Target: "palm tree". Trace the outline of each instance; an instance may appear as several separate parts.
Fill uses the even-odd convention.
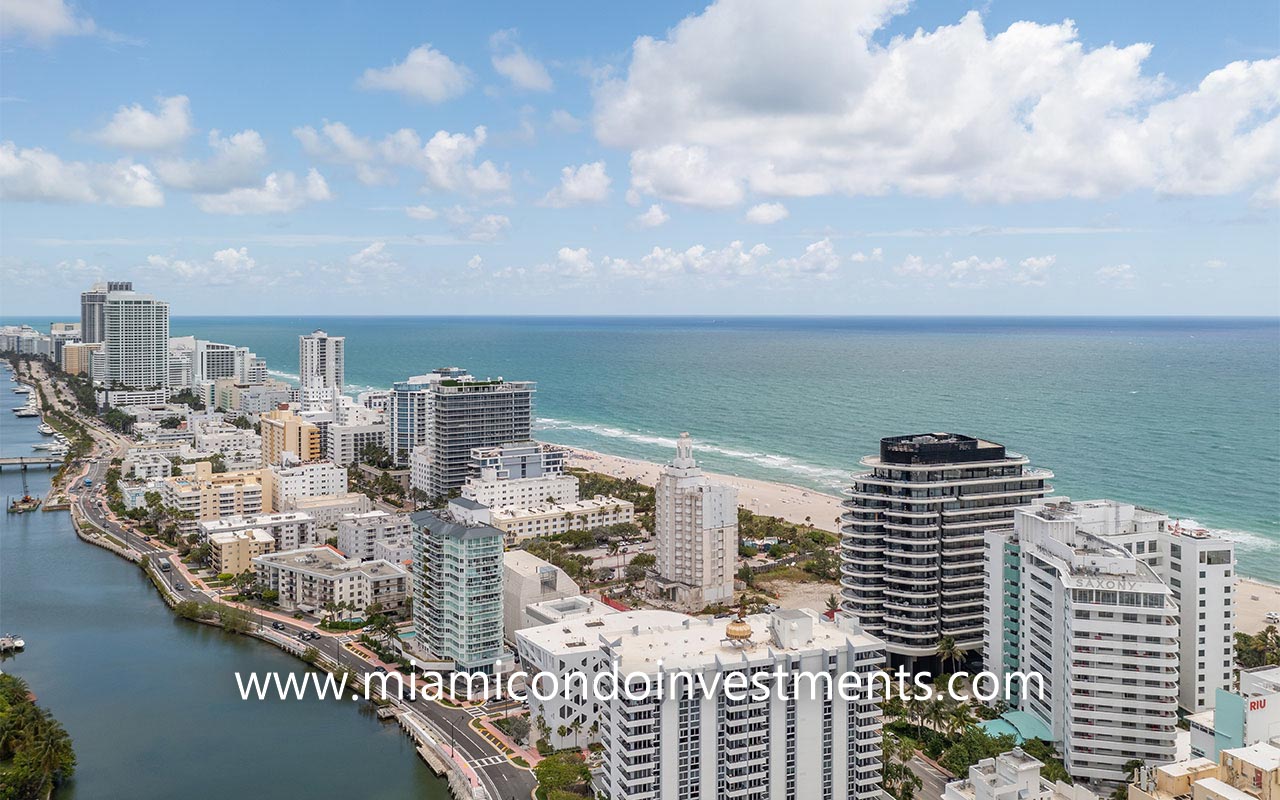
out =
[[[570,727],[574,735],[575,748],[579,747],[579,737],[582,727],[582,721],[576,718]]]
[[[918,693],[913,693],[908,695],[905,701],[905,706],[907,714],[909,720],[914,720],[916,729],[916,736],[917,740],[921,738],[925,700]]]
[[[958,648],[955,637],[950,635],[944,635],[938,641],[936,647],[937,654],[939,657],[944,672],[947,672],[947,664],[957,662],[963,657],[963,651]]]
[[[325,612],[325,621],[329,622],[333,621],[339,609],[338,605],[331,601],[326,601],[322,607]]]
[[[955,702],[948,710],[946,721],[946,726],[950,735],[954,737],[963,733],[970,725],[974,724],[975,720],[968,705],[962,702]]]
[[[942,696],[936,694],[926,702],[922,711],[922,722],[927,722],[932,729],[939,730],[947,717],[948,711]]]
[[[829,612],[835,613],[840,610],[840,603],[835,593],[831,593],[827,599],[826,603],[826,607]]]

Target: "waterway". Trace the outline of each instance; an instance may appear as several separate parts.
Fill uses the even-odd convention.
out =
[[[189,800],[275,797],[338,798],[448,798],[447,786],[427,769],[397,725],[376,720],[369,705],[345,700],[241,701],[234,676],[237,671],[303,671],[305,665],[267,644],[175,618],[137,567],[76,537],[66,511],[0,517],[0,632],[19,632],[28,643],[25,651],[0,663],[0,670],[22,676],[73,738],[78,764],[75,779],[56,795],[56,800],[179,798]],[[17,418],[9,411],[26,400],[0,380],[0,456],[35,454],[37,418]],[[0,474],[0,498],[21,494],[21,473],[7,469]],[[26,474],[32,494],[45,493],[52,473],[37,469]]]

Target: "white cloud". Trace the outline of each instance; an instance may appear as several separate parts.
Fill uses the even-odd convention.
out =
[[[562,207],[582,203],[603,201],[607,196],[611,181],[606,172],[604,161],[598,161],[578,166],[566,166],[561,170],[561,184],[553,189],[544,197],[542,204],[553,207]]]
[[[1012,269],[1004,257],[985,258],[975,255],[945,263],[927,260],[919,255],[908,254],[902,262],[892,267],[892,272],[899,276],[930,285],[942,283],[951,288],[977,288],[995,284],[1005,284],[1010,283],[1027,286],[1038,286],[1045,284],[1047,271],[1055,262],[1055,256],[1036,256],[1023,259]]]
[[[500,237],[510,226],[510,219],[503,215],[494,214],[482,215],[472,226],[467,238],[476,241],[493,241]]]
[[[379,185],[388,181],[389,174],[374,164],[378,156],[377,146],[368,139],[357,136],[343,123],[324,120],[320,133],[308,125],[296,128],[292,131],[307,155],[332,163],[349,165],[354,169],[358,180],[365,185]]]
[[[90,17],[76,14],[63,0],[5,0],[0,6],[0,38],[8,39],[21,35],[38,42],[45,43],[59,36],[91,35],[99,31],[95,23]]]
[[[208,160],[160,159],[154,165],[157,176],[166,185],[174,188],[205,193],[222,191],[255,183],[266,163],[266,147],[258,131],[250,129],[223,138],[217,130],[210,131],[208,138],[209,146],[215,153]]]
[[[883,249],[879,247],[873,249],[868,253],[860,251],[856,252],[850,256],[850,261],[854,263],[878,262],[883,259]]]
[[[652,228],[660,226],[666,223],[670,217],[664,210],[660,204],[651,204],[649,209],[636,217],[636,222],[641,226],[647,228]]]
[[[707,148],[701,146],[689,147],[674,144],[652,149],[639,150],[632,153],[630,160],[632,190],[639,194],[652,195],[677,202],[704,207],[724,207],[739,204],[744,195],[740,180],[727,169],[712,163]]]
[[[1056,257],[1051,255],[1024,258],[1019,263],[1019,269],[1013,274],[1012,279],[1014,283],[1027,286],[1040,286],[1046,283],[1048,270],[1056,263]]]
[[[488,242],[497,240],[510,226],[510,219],[504,215],[494,214],[478,215],[472,211],[459,206],[453,206],[443,210],[443,216],[454,231],[473,241]]]
[[[602,263],[607,264],[615,274],[626,277],[638,277],[648,279],[663,279],[683,275],[697,275],[717,277],[740,277],[758,274],[762,269],[771,250],[765,244],[757,244],[747,249],[741,241],[734,241],[722,248],[709,248],[703,245],[695,245],[682,251],[666,248],[656,247],[637,261],[622,259],[603,259]]]
[[[111,147],[128,150],[156,151],[171,149],[185,141],[194,131],[188,98],[184,95],[157,98],[158,110],[154,112],[146,110],[139,104],[120,107],[109,122],[92,137],[99,142]]]
[[[1225,260],[1215,258],[1207,260],[1203,263],[1204,267],[1211,270],[1220,270],[1226,268],[1228,265]]]
[[[409,218],[424,221],[428,221],[436,219],[439,215],[437,211],[426,205],[418,205],[405,208],[405,213]]]
[[[0,142],[0,195],[9,200],[78,203],[99,203],[111,205],[152,207],[164,205],[163,193],[153,174],[146,166],[124,159],[111,163],[91,163],[63,160],[55,154],[39,148],[20,149],[11,141]]]
[[[755,224],[770,225],[789,217],[789,211],[782,203],[763,203],[751,207],[745,214],[746,221]]]
[[[331,200],[332,195],[324,178],[317,170],[311,169],[304,178],[300,179],[292,172],[274,172],[269,174],[260,187],[237,188],[220,194],[206,194],[197,196],[196,205],[207,213],[229,215],[269,214],[291,212],[310,202]]]
[[[573,249],[566,247],[561,247],[557,255],[557,274],[563,277],[578,279],[592,277],[595,273],[595,266],[590,258],[588,249],[584,248]]]
[[[454,62],[429,44],[425,44],[411,50],[404,61],[382,69],[367,68],[358,82],[363,89],[396,91],[411,98],[431,103],[439,103],[463,94],[471,84],[471,74],[466,68]]]
[[[145,268],[161,279],[165,277],[175,278],[184,283],[215,285],[225,285],[240,284],[256,277],[257,263],[245,247],[238,248],[226,248],[215,252],[211,259],[203,261],[176,259],[170,256],[154,254],[147,257]]]
[[[639,193],[696,205],[721,206],[739,203],[745,190],[775,196],[910,194],[996,200],[1112,196],[1136,189],[1176,195],[1221,194],[1258,189],[1264,201],[1280,173],[1280,58],[1224,65],[1188,90],[1143,70],[1151,45],[1084,47],[1072,22],[1046,25],[1021,21],[989,36],[978,13],[970,12],[956,23],[883,41],[886,23],[908,8],[904,0],[806,0],[777,4],[721,0],[678,24],[662,40],[643,35],[634,42],[627,70],[602,81],[595,91],[594,126],[602,144],[631,149],[632,187]]]
[[[581,129],[582,125],[582,121],[567,111],[562,109],[556,109],[551,112],[549,119],[549,124],[555,129],[565,133],[575,133]]]
[[[352,167],[361,181],[367,184],[386,183],[390,168],[407,168],[422,172],[427,189],[484,193],[506,192],[510,187],[510,175],[488,160],[476,163],[477,154],[488,138],[485,126],[476,127],[471,135],[439,130],[425,144],[415,130],[404,128],[387,135],[379,142],[354,134],[344,123],[326,121],[319,132],[309,126],[296,128],[293,132],[307,154],[326,161]]]
[[[1096,272],[1096,276],[1101,283],[1121,288],[1132,287],[1135,281],[1135,276],[1132,266],[1128,264],[1120,264],[1118,265],[1101,267]]]
[[[553,88],[552,79],[542,63],[528,55],[519,44],[517,33],[514,29],[497,31],[490,38],[493,68],[501,75],[505,77],[516,87],[527,90],[546,92]]]
[[[480,255],[476,254],[469,259],[466,264],[467,269],[474,272],[477,272],[481,270],[483,266],[483,260]]]
[[[773,266],[771,271],[776,274],[825,279],[831,278],[838,269],[841,259],[835,252],[832,242],[828,239],[824,239],[807,246],[803,254],[796,258],[779,259]]]

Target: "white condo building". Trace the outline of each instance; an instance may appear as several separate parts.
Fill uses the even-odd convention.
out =
[[[710,604],[731,602],[733,598],[738,544],[737,489],[731,486],[715,483],[705,476],[693,457],[691,440],[687,432],[679,436],[675,458],[662,468],[656,485],[654,537],[656,565],[647,582],[649,592],[689,610],[700,610]]]
[[[264,495],[264,504],[270,512],[292,509],[292,502],[299,499],[346,494],[348,489],[348,474],[346,469],[330,462],[317,461],[305,463],[287,463],[283,465],[269,465],[261,470]]]
[[[103,307],[103,346],[104,372],[100,379],[110,387],[146,390],[165,389],[169,380],[169,304],[150,295],[127,291],[110,291],[106,295]]]
[[[400,383],[396,385],[391,421],[393,446],[399,450],[409,441],[420,441],[409,452],[412,487],[432,498],[445,497],[463,488],[471,472],[473,450],[529,440],[532,432],[532,412],[535,383],[527,381],[509,381],[502,378],[478,380],[456,368],[445,368],[411,381],[427,380],[412,393],[422,418],[413,421],[420,434],[405,436],[401,433]]]
[[[316,330],[309,334],[299,336],[299,376],[302,389],[332,389],[341,394],[345,379],[344,355],[345,345],[345,336],[331,336],[322,330]]]
[[[323,427],[324,438],[323,442],[325,457],[339,465],[349,466],[357,462],[366,448],[372,445],[387,448],[389,432],[385,413],[375,411],[357,403],[348,397],[340,395],[335,400],[333,406],[333,421]]]
[[[503,560],[504,540],[502,532],[469,516],[456,500],[443,509],[412,514],[414,551],[413,590],[414,645],[425,654],[452,662],[459,672],[493,674],[495,663],[510,657],[503,644]]]
[[[988,631],[987,668],[1002,676],[1011,668],[1043,676],[1045,694],[1015,701],[1020,711],[1031,713],[1050,730],[1072,778],[1114,783],[1126,779],[1122,765],[1136,757],[1150,766],[1174,760],[1179,684],[1179,612],[1171,590],[1150,566],[1108,538],[1091,533],[1082,525],[1091,515],[1066,499],[1056,502],[1046,500],[1015,512],[1013,530],[989,532],[992,625]]]
[[[198,522],[199,537],[206,541],[211,535],[219,533],[231,533],[249,530],[263,530],[273,538],[278,550],[291,550],[321,543],[317,534],[317,526],[314,518],[307,514],[296,512],[281,512],[246,516],[235,516],[219,519]]]
[[[882,717],[877,692],[853,692],[848,699],[814,690],[796,673],[840,675],[856,672],[865,685],[884,662],[882,643],[845,618],[837,624],[807,610],[786,610],[729,622],[713,619],[701,620],[672,612],[648,610],[573,619],[517,633],[523,669],[563,675],[580,671],[590,681],[617,660],[619,673],[630,678],[634,697],[643,677],[650,689],[642,699],[630,699],[620,692],[598,702],[578,691],[580,683],[561,680],[562,693],[543,703],[531,700],[532,713],[545,718],[555,737],[583,743],[597,737],[603,748],[597,790],[604,796],[643,800],[663,798],[770,800],[807,800],[811,798],[880,799]],[[728,696],[724,683],[735,673],[769,687],[768,698]],[[678,671],[713,688],[708,692],[664,691],[660,698],[656,686]],[[561,738],[557,728],[577,724],[577,730]]]
[[[374,544],[379,541],[394,540],[411,535],[412,525],[408,516],[404,514],[393,514],[379,509],[362,514],[354,514],[344,515],[338,523],[337,536],[337,548],[349,557],[361,560],[372,560],[376,557]]]
[[[948,432],[883,438],[879,453],[860,460],[869,471],[854,475],[842,515],[842,590],[844,610],[856,617],[867,630],[882,638],[892,659],[907,662],[935,656],[938,640],[949,635],[963,651],[982,647],[984,627],[984,530],[1010,526],[1015,509],[1050,493],[1050,471],[1027,467],[1028,459],[996,443]]]
[[[388,413],[389,447],[391,456],[399,466],[409,465],[411,456],[427,443],[430,432],[431,384],[443,380],[471,379],[464,370],[457,368],[439,368],[428,374],[415,376],[393,384],[385,401],[376,398],[366,398],[371,407],[384,401]],[[413,485],[425,491],[429,483],[428,465],[424,451],[421,461],[422,477],[420,483],[415,481]]]
[[[81,341],[85,344],[102,343],[105,338],[105,323],[104,312],[107,293],[117,291],[132,291],[132,282],[124,281],[96,282],[88,291],[81,293],[81,323],[80,327]]]
[[[496,447],[474,448],[471,454],[471,474],[461,491],[463,496],[495,510],[554,504],[570,504],[579,500],[579,483],[577,478],[563,472],[564,453],[559,450],[545,447],[534,441],[504,443]]]

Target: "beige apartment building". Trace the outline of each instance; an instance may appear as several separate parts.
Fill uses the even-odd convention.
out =
[[[244,530],[214,533],[209,536],[208,541],[210,546],[209,565],[219,574],[226,573],[235,574],[255,570],[252,559],[275,551],[275,539],[263,529]]]
[[[208,461],[193,463],[194,473],[166,478],[160,487],[164,504],[187,513],[189,518],[178,520],[178,528],[184,535],[197,532],[200,521],[222,519],[227,517],[258,514],[263,512],[263,491],[260,470],[237,471],[214,474]]]
[[[62,349],[62,368],[64,372],[74,375],[85,375],[90,374],[92,353],[102,351],[102,343],[66,343]]]
[[[1279,738],[1245,747],[1222,750],[1217,761],[1201,757],[1156,767],[1142,767],[1137,770],[1134,781],[1128,787],[1128,800],[1280,800],[1280,747]]]
[[[263,461],[264,465],[280,465],[284,452],[291,452],[303,463],[321,459],[323,455],[323,445],[319,427],[300,418],[292,411],[287,408],[278,408],[262,415],[260,422],[261,430]]]

